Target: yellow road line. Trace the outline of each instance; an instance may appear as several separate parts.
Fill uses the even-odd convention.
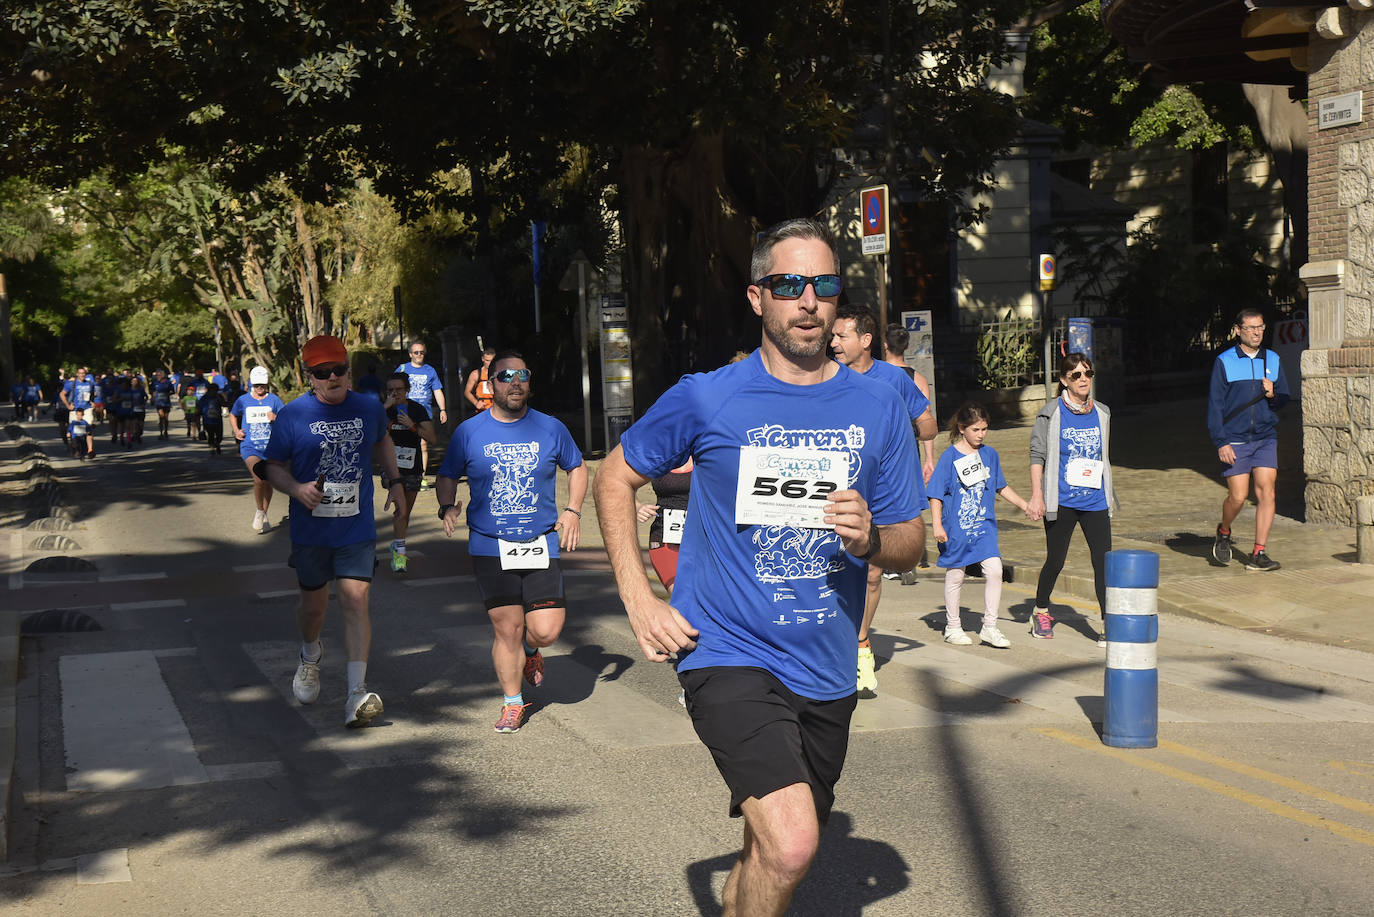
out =
[[[1318,828],[1367,846],[1374,847],[1374,833],[1328,819],[1262,796],[1142,756],[1142,750],[1131,750],[1105,746],[1095,739],[1090,739],[1050,727],[1040,727],[1032,730],[1043,735],[1087,750],[1100,752],[1137,767],[1155,772],[1313,828]]]
[[[1328,762],[1328,766],[1359,776],[1369,778],[1374,778],[1374,763],[1368,762],[1334,760]]]
[[[1360,814],[1374,816],[1374,805],[1361,800],[1339,795],[1282,775],[1276,774],[1239,762],[1220,757],[1207,752],[1164,740],[1159,740],[1160,748],[1247,776],[1273,783],[1286,788],[1351,810]]]

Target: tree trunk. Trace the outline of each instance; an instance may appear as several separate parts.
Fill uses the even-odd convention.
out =
[[[320,270],[317,252],[312,231],[306,219],[304,202],[297,198],[293,203],[299,256],[297,268],[302,314],[304,322],[306,339],[328,332],[321,295]]]
[[[626,242],[625,287],[631,327],[636,411],[641,412],[682,373],[718,368],[738,349],[752,350],[759,342],[759,323],[745,299],[754,225],[736,200],[725,174],[725,144],[720,133],[697,133],[675,151],[636,146],[625,153],[621,165],[622,221]]]
[[[5,274],[0,271],[0,391],[7,394],[17,375],[17,370],[15,366],[11,328],[11,312],[12,306]]]

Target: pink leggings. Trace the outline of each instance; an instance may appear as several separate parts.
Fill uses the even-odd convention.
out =
[[[1002,589],[1003,566],[1000,557],[993,556],[980,562],[986,581],[985,587],[983,625],[996,625]],[[947,626],[961,627],[960,614],[960,593],[965,577],[965,573],[962,567],[946,569],[944,587],[947,621]]]

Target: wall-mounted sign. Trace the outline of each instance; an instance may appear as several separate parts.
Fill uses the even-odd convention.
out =
[[[1318,130],[1357,124],[1362,121],[1362,91],[1356,91],[1335,96],[1319,99]]]

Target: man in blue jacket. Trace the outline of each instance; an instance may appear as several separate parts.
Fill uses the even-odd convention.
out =
[[[1217,355],[1211,378],[1207,414],[1209,433],[1223,465],[1228,491],[1215,537],[1212,555],[1219,565],[1229,564],[1233,548],[1231,525],[1243,507],[1253,482],[1256,505],[1256,532],[1253,552],[1245,564],[1246,569],[1265,572],[1279,569],[1280,564],[1266,556],[1266,541],[1276,513],[1277,441],[1278,412],[1288,401],[1291,394],[1277,354],[1261,346],[1266,326],[1261,311],[1248,308],[1238,313],[1233,330],[1238,342]]]

